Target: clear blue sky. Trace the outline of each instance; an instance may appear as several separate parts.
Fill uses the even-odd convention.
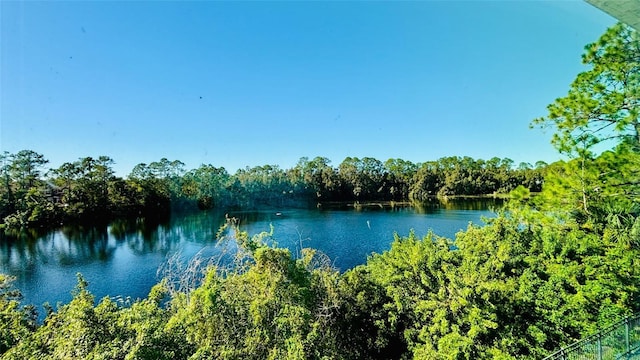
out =
[[[477,158],[508,157],[517,162],[554,161],[560,158],[549,143],[550,133],[529,129],[530,120],[546,114],[546,105],[566,93],[573,78],[584,69],[580,58],[584,45],[595,40],[616,21],[583,1],[264,2],[19,2],[1,1],[0,6],[0,150],[14,153],[25,148],[44,154],[51,168],[87,156],[107,155],[114,159],[117,173],[125,177],[135,165],[165,158],[183,161],[189,170],[204,163],[224,167],[231,173],[246,166],[273,164],[291,168],[301,156],[325,156],[336,166],[347,156],[402,159],[419,162],[457,155]]]

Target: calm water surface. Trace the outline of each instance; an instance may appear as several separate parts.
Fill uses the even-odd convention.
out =
[[[9,240],[0,238],[0,272],[16,276],[15,286],[23,292],[24,302],[39,306],[46,302],[54,305],[60,302],[67,303],[71,298],[70,292],[76,284],[76,274],[81,272],[89,284],[89,288],[98,300],[104,296],[145,297],[152,286],[159,281],[157,270],[169,257],[178,253],[187,260],[199,252],[206,256],[217,255],[221,250],[215,238],[217,230],[224,223],[225,213],[212,211],[175,215],[165,222],[133,221],[117,221],[100,228],[87,228],[67,227],[34,239]],[[240,219],[241,226],[251,234],[269,230],[271,224],[274,228],[274,239],[280,247],[289,247],[294,255],[301,246],[316,248],[329,256],[337,268],[343,271],[365,262],[370,253],[387,251],[395,234],[406,235],[413,229],[419,237],[431,230],[438,235],[452,238],[458,231],[467,227],[470,222],[481,224],[481,218],[494,216],[490,208],[496,204],[490,201],[450,203],[444,206],[422,208],[406,207],[387,208],[373,207],[325,210],[321,209],[290,209],[241,212],[229,212],[229,216]]]

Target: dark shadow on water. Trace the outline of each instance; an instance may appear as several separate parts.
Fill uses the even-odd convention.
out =
[[[115,245],[109,243],[109,238],[107,225],[98,225],[89,227],[79,226],[66,226],[61,229],[61,233],[64,235],[64,239],[56,239],[54,233],[52,239],[56,244],[56,254],[60,263],[66,265],[90,262],[95,260],[104,261],[109,261],[113,256],[115,249]]]
[[[176,249],[180,241],[188,241],[196,243],[216,243],[215,234],[225,221],[224,211],[220,210],[202,210],[200,211],[176,211],[165,217],[157,218],[150,218],[124,219],[113,221],[109,227],[110,234],[120,243],[125,243],[134,253],[139,254],[154,252],[165,254]]]
[[[501,198],[485,197],[456,197],[447,199],[445,198],[438,199],[439,205],[441,209],[452,210],[475,210],[479,211],[484,210],[496,210],[502,208],[507,200]]]
[[[2,265],[11,269],[21,269],[37,263],[47,264],[52,263],[62,266],[85,264],[95,261],[109,261],[113,257],[115,246],[110,244],[106,226],[97,227],[93,226],[88,227],[76,226],[65,226],[61,229],[37,236],[33,234],[28,234],[17,237],[4,237],[0,242],[0,257]]]

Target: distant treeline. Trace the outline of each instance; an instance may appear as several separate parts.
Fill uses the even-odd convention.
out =
[[[298,204],[337,201],[423,201],[436,196],[461,196],[506,193],[521,185],[533,192],[541,191],[546,163],[538,161],[534,166],[528,163],[521,163],[516,167],[511,159],[476,160],[469,157],[447,157],[419,164],[399,159],[390,159],[384,162],[370,157],[347,157],[336,167],[331,166],[329,158],[319,157],[310,160],[303,156],[293,168],[282,169],[276,165],[248,167],[230,175],[224,167],[205,165],[187,171],[183,162],[164,159],[147,164],[142,163],[135,166],[126,179],[116,176],[112,167],[115,161],[106,156],[81,158],[74,162],[68,162],[55,169],[45,169],[48,160],[41,154],[28,149],[14,154],[4,152],[0,159],[0,216],[4,228],[22,228],[44,226],[72,221],[106,221],[118,217],[159,215],[168,212],[171,207],[189,208],[287,206]]]

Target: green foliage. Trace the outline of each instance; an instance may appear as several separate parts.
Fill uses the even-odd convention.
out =
[[[517,187],[509,193],[509,196],[512,201],[515,201],[520,203],[530,198],[531,195],[529,189],[528,189],[521,185]]]
[[[147,299],[136,301],[128,306],[123,303],[117,303],[106,297],[98,305],[94,305],[94,298],[87,289],[88,283],[78,275],[78,284],[74,292],[74,296],[70,303],[60,306],[57,311],[51,311],[41,326],[36,330],[21,338],[19,343],[4,354],[3,359],[169,359],[186,358],[191,350],[179,334],[164,331],[169,315],[160,305],[166,293],[163,283],[154,287]]]
[[[608,150],[596,157],[590,156],[552,164],[547,169],[544,188],[540,196],[535,199],[538,208],[569,216],[583,224],[594,224],[602,222],[609,212],[610,207],[619,207],[632,209],[640,206],[640,174],[637,170],[640,166],[640,152],[633,151],[628,144],[623,143],[612,150]]]
[[[207,358],[224,359],[306,359],[337,358],[335,337],[330,328],[335,321],[337,305],[337,273],[329,268],[315,266],[315,253],[310,250],[303,252],[303,258],[296,260],[292,258],[288,250],[268,246],[260,241],[262,235],[246,240],[250,237],[236,228],[242,246],[247,246],[250,267],[240,266],[225,270],[214,267],[209,269],[201,285],[189,294],[175,294],[171,303],[174,314],[168,323],[167,329],[172,332],[184,333],[188,343],[195,351],[191,359]]]
[[[183,196],[189,199],[196,199],[199,208],[204,209],[208,209],[212,208],[217,204],[226,202],[228,195],[226,189],[231,178],[224,168],[217,168],[211,165],[202,165],[194,170],[187,172],[183,178],[181,191]]]
[[[513,160],[494,158],[487,161],[481,160],[475,160],[469,157],[446,157],[434,162],[423,163],[418,169],[409,188],[409,198],[420,201],[424,201],[430,197],[439,196],[472,195],[483,194],[507,193],[519,186],[523,186],[533,192],[541,191],[546,166],[542,165],[536,168],[528,166],[522,166],[517,169],[513,169]]]
[[[28,337],[31,332],[35,329],[35,323],[36,315],[33,307],[21,307],[19,302],[22,296],[19,291],[12,289],[12,282],[14,279],[3,274],[0,274],[0,356],[13,346]]]
[[[390,159],[384,163],[374,158],[347,158],[335,169],[327,158],[317,157],[313,159],[303,158],[291,169],[284,170],[273,164],[242,169],[232,176],[226,170],[212,165],[202,165],[197,169],[185,171],[183,162],[164,159],[146,164],[137,164],[126,179],[116,176],[112,168],[114,160],[106,156],[81,158],[74,162],[67,162],[43,175],[43,167],[48,162],[43,155],[25,149],[16,154],[4,153],[0,156],[0,228],[16,232],[31,228],[48,228],[70,223],[91,224],[106,223],[117,218],[166,217],[171,209],[227,207],[279,207],[315,204],[319,201],[427,201],[436,196],[477,195],[507,193],[520,184],[533,192],[540,191],[545,166],[532,167],[525,163],[515,170],[512,160],[495,158],[485,161],[462,157],[449,157],[421,164],[398,159]]]
[[[311,160],[303,156],[298,162],[295,167],[287,171],[287,176],[289,180],[300,193],[305,194],[310,198],[314,198],[321,201],[337,200],[336,196],[340,185],[340,180],[336,169],[330,166],[330,160],[323,157],[317,157]]]
[[[640,38],[637,32],[628,26],[619,23],[606,31],[597,42],[586,45],[582,60],[590,68],[579,74],[572,84],[567,96],[558,99],[548,107],[549,113],[546,117],[534,120],[533,125],[552,126],[557,130],[553,138],[553,143],[561,152],[581,156],[588,155],[594,145],[609,139],[628,139],[636,149],[640,146],[640,49]]]
[[[378,358],[398,358],[384,353],[386,341],[396,343],[395,348],[406,349],[405,357],[439,359],[540,358],[555,348],[584,336],[624,315],[638,310],[639,248],[631,239],[637,234],[640,220],[628,212],[613,216],[603,225],[603,233],[595,233],[575,223],[560,223],[536,211],[514,208],[509,215],[501,215],[482,227],[472,226],[458,234],[454,243],[430,235],[418,240],[413,233],[405,238],[397,237],[389,251],[372,257],[365,265],[347,272],[342,279],[349,285],[343,299],[349,324],[346,328],[351,339],[367,345],[365,349],[355,348],[358,354]]]
[[[303,249],[296,260],[287,249],[276,248],[268,231],[250,237],[231,219],[221,233],[231,235],[242,250],[232,267],[209,266],[198,286],[175,288],[164,281],[153,289],[147,299],[123,302],[105,298],[96,305],[81,276],[71,302],[49,313],[43,324],[36,328],[28,310],[17,308],[16,294],[2,281],[0,302],[3,306],[1,332],[6,352],[1,358],[106,359],[388,359],[536,359],[626,315],[640,310],[637,300],[640,293],[640,220],[637,209],[610,208],[607,216],[594,218],[590,227],[567,218],[559,221],[555,215],[523,206],[524,196],[518,202],[483,226],[470,226],[452,241],[429,234],[421,239],[412,232],[406,237],[397,236],[387,252],[372,255],[365,264],[340,274],[331,268],[330,261],[312,249]]]
[[[534,120],[532,124],[544,127],[554,127],[556,131],[552,142],[561,152],[571,155],[571,160],[554,164],[549,168],[543,195],[538,202],[540,209],[553,209],[557,213],[567,215],[587,227],[600,227],[611,207],[635,208],[639,205],[640,183],[637,170],[640,165],[640,89],[640,38],[635,30],[623,24],[617,24],[606,31],[599,40],[585,47],[582,62],[590,68],[579,74],[571,85],[568,95],[558,99],[548,106],[549,114],[545,117]],[[611,144],[610,151],[603,146]]]
[[[373,280],[369,268],[364,266],[359,266],[341,275],[339,282],[340,306],[339,310],[340,318],[336,323],[339,349],[341,349],[344,359],[397,359],[407,351],[407,345],[402,333],[402,329],[394,317],[389,316],[386,304],[391,304],[391,300],[384,287]]]

